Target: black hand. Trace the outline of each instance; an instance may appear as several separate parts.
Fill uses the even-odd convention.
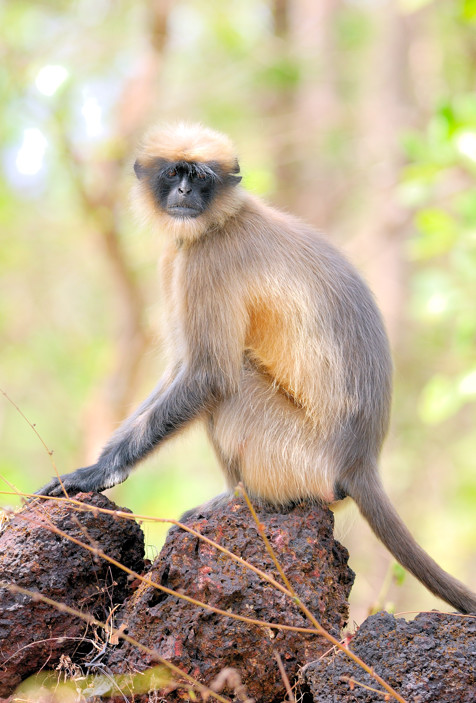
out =
[[[112,485],[110,474],[108,479],[107,472],[96,464],[88,467],[81,468],[71,473],[60,476],[66,491],[70,496],[80,492],[87,492],[92,491],[99,492]],[[64,492],[58,478],[56,477],[42,488],[35,493],[37,494],[58,497],[64,496]]]

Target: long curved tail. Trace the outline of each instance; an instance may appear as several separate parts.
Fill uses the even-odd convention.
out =
[[[444,571],[417,543],[397,513],[386,494],[377,473],[366,477],[360,473],[357,481],[354,476],[346,476],[340,483],[348,495],[354,499],[364,517],[376,535],[401,565],[410,572],[434,594],[448,603],[462,613],[476,613],[476,596],[460,582]]]

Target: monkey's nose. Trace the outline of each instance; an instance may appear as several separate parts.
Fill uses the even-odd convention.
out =
[[[192,191],[192,187],[186,179],[184,179],[180,184],[178,187],[178,192],[182,195],[187,195]]]

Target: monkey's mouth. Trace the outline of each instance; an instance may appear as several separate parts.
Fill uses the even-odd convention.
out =
[[[193,218],[198,216],[201,214],[201,210],[193,207],[180,205],[182,206],[173,206],[168,208],[168,214],[173,217],[178,218]]]

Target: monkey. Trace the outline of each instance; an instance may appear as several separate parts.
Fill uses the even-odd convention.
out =
[[[380,312],[367,285],[347,258],[323,235],[290,214],[277,210],[240,186],[240,167],[234,145],[227,136],[199,125],[180,123],[155,127],[145,137],[134,165],[136,180],[135,198],[141,213],[164,235],[165,243],[161,261],[161,281],[166,310],[165,328],[169,365],[154,391],[109,439],[95,464],[82,468],[53,480],[37,493],[52,496],[83,491],[101,491],[124,481],[136,464],[194,420],[200,419],[205,425],[231,491],[240,480],[252,498],[278,507],[308,499],[332,504],[350,495],[374,532],[400,564],[436,595],[462,613],[476,613],[476,595],[438,566],[416,542],[387,497],[379,476],[378,460],[389,422],[393,372],[388,340]]]

